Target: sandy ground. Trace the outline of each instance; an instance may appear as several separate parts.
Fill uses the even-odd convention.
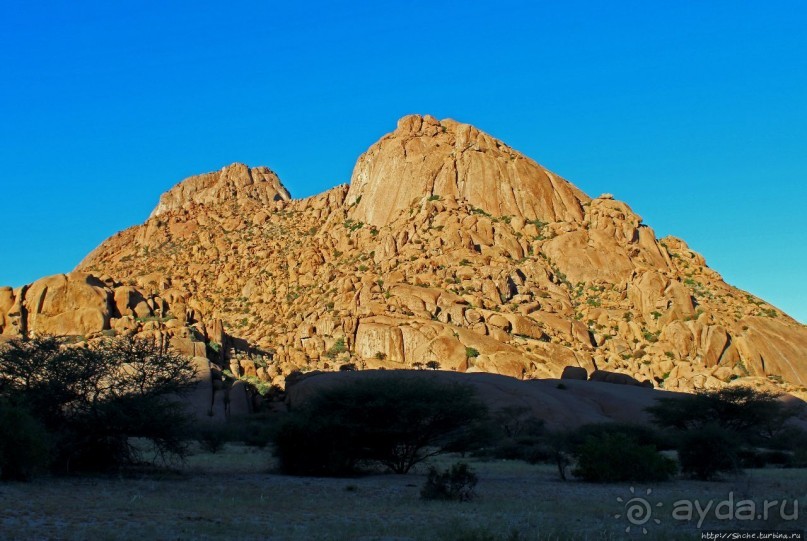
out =
[[[807,525],[807,470],[755,470],[718,482],[676,481],[654,485],[620,485],[593,485],[575,481],[561,482],[552,467],[507,461],[470,462],[479,474],[478,497],[470,503],[421,501],[418,494],[425,477],[423,470],[409,475],[374,475],[349,479],[293,478],[270,473],[271,459],[268,451],[231,444],[218,454],[195,453],[177,473],[124,477],[46,478],[30,483],[0,483],[0,539],[117,540],[121,539],[160,540],[253,539],[304,540],[321,539],[392,540],[483,540],[572,539],[599,540],[622,539],[701,539],[701,528],[805,529]],[[786,501],[784,519],[779,504],[769,509],[768,520],[729,520],[716,518],[714,505],[731,500],[720,509],[735,512],[741,500],[752,500],[759,512],[765,500]],[[670,516],[678,501],[698,499],[702,509],[712,500],[712,508],[699,529],[697,510],[691,522]],[[642,524],[627,521],[627,500],[644,497],[652,511]],[[445,467],[460,458],[442,457],[437,464]],[[798,518],[790,521],[796,498]]]

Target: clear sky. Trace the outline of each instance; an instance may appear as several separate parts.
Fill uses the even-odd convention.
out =
[[[71,270],[91,249],[117,231],[145,220],[161,193],[186,176],[217,169],[236,161],[272,167],[295,197],[311,195],[348,180],[356,157],[407,113],[426,113],[474,124],[575,183],[593,197],[606,191],[629,203],[659,235],[681,236],[731,283],[766,299],[805,323],[807,315],[807,2],[787,1],[562,1],[230,2],[111,2],[107,1],[51,2],[4,0],[0,5],[0,194],[3,217],[0,284],[18,286],[42,276]]]

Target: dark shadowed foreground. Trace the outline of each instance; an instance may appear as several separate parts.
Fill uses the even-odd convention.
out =
[[[553,467],[512,461],[470,462],[480,475],[476,500],[466,503],[420,500],[419,492],[425,478],[425,467],[410,475],[377,475],[348,479],[289,477],[267,473],[271,467],[271,451],[230,444],[218,454],[195,452],[178,474],[129,478],[110,477],[41,479],[27,484],[9,483],[0,485],[0,539],[158,539],[185,540],[208,539],[279,539],[300,540],[323,539],[474,539],[621,539],[636,535],[643,539],[699,539],[696,514],[692,523],[671,518],[672,503],[682,499],[698,499],[702,502],[751,499],[761,506],[764,500],[788,500],[786,511],[792,513],[792,499],[799,499],[798,521],[781,520],[776,511],[768,521],[719,521],[712,512],[701,526],[712,528],[747,527],[766,528],[807,526],[807,470],[756,469],[720,482],[679,481],[634,487],[635,494],[664,505],[653,509],[661,524],[649,521],[646,536],[636,526],[626,535],[625,502],[633,496],[628,485],[614,484],[598,485],[560,481]],[[455,462],[458,457],[442,457],[439,466]]]

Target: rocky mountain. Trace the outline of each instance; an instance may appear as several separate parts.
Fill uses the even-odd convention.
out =
[[[0,333],[60,332],[90,336],[110,331],[141,332],[142,314],[164,326],[158,299],[168,302],[171,316],[180,319],[214,350],[213,360],[239,375],[284,386],[286,376],[296,371],[422,367],[435,360],[443,370],[498,373],[524,379],[558,377],[566,366],[582,367],[589,373],[620,373],[665,389],[688,390],[747,382],[807,396],[807,328],[764,301],[729,285],[680,239],[659,239],[626,204],[607,194],[594,198],[496,139],[465,123],[409,115],[358,159],[350,183],[309,198],[293,200],[273,172],[236,163],[217,172],[188,178],[163,195],[147,222],[115,234],[92,252],[66,280],[101,281],[105,294],[87,294],[73,305],[39,304],[36,284],[23,291],[0,290]],[[69,311],[77,327],[40,326]],[[137,313],[140,302],[116,300],[134,290],[150,309]],[[86,300],[103,314],[75,315]],[[100,307],[106,294],[108,314]]]
[[[414,200],[424,197],[449,197],[497,216],[506,216],[529,220],[541,219],[552,222],[582,222],[585,215],[583,205],[591,199],[574,186],[511,149],[499,141],[469,125],[450,120],[439,122],[430,117],[411,116],[401,119],[396,131],[384,137],[360,157],[354,171],[346,201],[356,207],[351,213],[352,218],[379,227],[389,224],[410,208]]]

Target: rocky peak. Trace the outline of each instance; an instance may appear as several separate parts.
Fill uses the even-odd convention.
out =
[[[580,222],[584,219],[583,203],[591,199],[568,182],[496,139],[472,126],[449,119],[440,121],[430,116],[410,115],[399,120],[395,131],[383,137],[362,155],[355,166],[346,202],[354,206],[350,213],[353,219],[379,226],[385,225],[414,201],[426,198],[463,199],[473,206],[495,216],[512,216],[530,220]]]
[[[241,163],[234,163],[218,171],[189,177],[182,181],[160,197],[159,203],[149,217],[154,217],[169,211],[186,208],[200,204],[212,204],[224,201],[247,201],[256,202],[263,205],[280,200],[288,201],[291,197],[275,173],[265,166],[251,168]]]
[[[350,364],[362,368],[416,368],[436,359],[444,370],[499,373],[519,378],[559,377],[567,366],[577,367],[582,376],[616,372],[627,381],[647,381],[671,391],[748,384],[807,395],[807,329],[774,307],[729,285],[679,238],[660,239],[627,204],[606,193],[593,199],[531,160],[468,124],[410,115],[359,158],[351,183],[305,199],[287,202],[288,196],[272,172],[236,164],[222,171],[190,178],[163,196],[156,218],[112,236],[78,266],[79,272],[112,276],[126,286],[84,283],[84,277],[51,278],[24,291],[0,288],[0,335],[46,332],[89,336],[108,331],[149,332],[152,318],[166,318],[165,300],[172,316],[204,324],[221,346],[223,324],[232,331],[230,346],[220,348],[217,362],[235,374],[283,386],[286,376],[300,371],[335,370]],[[271,359],[250,360],[252,347],[273,352]]]

